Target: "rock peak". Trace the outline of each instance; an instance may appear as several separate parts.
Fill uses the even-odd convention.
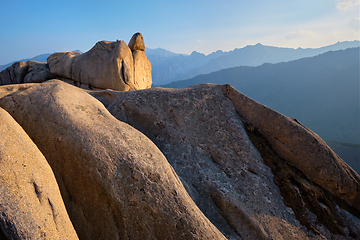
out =
[[[138,50],[145,51],[145,46],[144,39],[141,33],[137,32],[139,33],[135,33],[130,40],[128,45],[131,50],[133,51]]]

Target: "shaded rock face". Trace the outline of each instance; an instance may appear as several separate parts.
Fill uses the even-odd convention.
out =
[[[26,83],[40,83],[47,80],[51,79],[55,77],[53,74],[51,74],[48,64],[35,61],[28,61],[27,63],[28,67],[28,71],[25,77],[23,82]]]
[[[17,62],[0,72],[0,83],[1,85],[16,84],[23,83],[23,80],[27,72],[28,67],[26,63],[27,62]]]
[[[77,52],[63,52],[55,53],[49,56],[46,63],[41,63],[33,61],[15,63],[10,67],[0,72],[0,85],[16,84],[21,83],[38,83],[52,79],[59,79],[85,89],[111,89],[121,91],[136,90],[150,88],[152,83],[151,68],[151,64],[146,56],[144,39],[141,33],[137,33],[130,39],[129,46],[123,41],[116,40],[116,42],[106,41],[101,41],[95,44],[95,46],[87,52],[82,54]]]
[[[0,163],[3,170],[0,180],[11,179],[0,186],[1,198],[0,210],[4,212],[3,208],[12,196],[8,189],[17,182],[26,201],[43,210],[41,214],[31,209],[31,217],[42,224],[44,212],[55,223],[33,234],[61,234],[71,226],[54,221],[46,198],[55,206],[61,206],[61,196],[79,239],[302,239],[356,239],[360,238],[359,175],[345,163],[315,134],[294,119],[286,117],[250,99],[228,85],[203,84],[180,90],[157,88],[138,91],[121,92],[112,90],[88,91],[72,86],[62,81],[53,80],[35,84],[15,84],[0,87],[0,107],[6,110],[9,114],[0,109],[0,121],[13,123],[0,125]],[[16,214],[12,226],[3,220],[5,215],[0,215],[1,230],[0,239],[16,236],[13,226],[23,226],[24,232],[33,232],[26,214]],[[52,183],[43,182],[43,166],[52,167],[61,195],[51,192],[47,186]],[[25,160],[1,161],[13,155]],[[9,207],[7,214],[18,212],[17,208]],[[19,129],[12,135],[8,134],[9,129]],[[40,163],[31,159],[37,159],[36,154],[40,154]],[[22,143],[21,131],[27,140]],[[21,163],[29,163],[29,169],[24,167]],[[28,206],[21,204],[26,212]]]
[[[50,69],[46,63],[42,63],[35,61],[28,61],[26,62],[17,62],[8,68],[4,69],[0,74],[0,85],[16,84],[23,83],[36,83],[44,81],[56,77],[50,73]]]
[[[226,237],[249,239],[281,239],[328,238],[339,237],[352,238],[360,235],[358,198],[359,194],[359,176],[345,163],[315,134],[294,120],[286,117],[248,98],[229,86],[207,85],[200,85],[181,90],[155,88],[150,90],[122,93],[107,91],[90,93],[100,100],[117,119],[128,123],[147,135],[162,151],[181,179],[194,201],[216,227],[222,231]]]
[[[53,173],[45,158],[24,131],[6,111],[0,108],[0,170],[0,239],[78,239],[69,217],[67,213],[58,187]]]
[[[189,196],[173,169],[159,150],[148,138],[138,131],[125,123],[118,121],[107,111],[101,103],[82,90],[59,81],[52,81],[41,84],[19,85],[10,88],[0,88],[0,105],[9,112],[22,126],[45,156],[56,176],[67,210],[80,239],[142,239],[145,235],[147,239],[225,239],[218,229],[204,216]]]

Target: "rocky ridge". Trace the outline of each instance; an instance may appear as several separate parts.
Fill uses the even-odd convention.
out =
[[[17,62],[0,72],[0,85],[10,84],[31,83],[37,83],[56,78],[83,88],[90,89],[112,89],[122,91],[134,90],[150,88],[152,83],[151,70],[151,64],[145,54],[145,45],[143,37],[140,33],[136,33],[129,42],[130,47],[123,41],[118,40],[114,42],[108,41],[101,41],[95,44],[95,46],[86,53],[70,52],[61,52],[55,53],[49,56],[46,63],[40,63],[35,61]]]
[[[305,127],[295,119],[289,118],[252,100],[228,85],[202,84],[183,89],[156,88],[133,91],[83,89],[68,83],[77,77],[80,84],[94,83],[101,78],[99,71],[101,62],[94,52],[100,51],[99,58],[107,61],[112,68],[101,82],[119,81],[114,69],[123,68],[123,76],[132,69],[121,51],[132,52],[132,57],[144,50],[143,37],[136,33],[127,45],[123,42],[100,42],[85,55],[67,53],[55,54],[49,61],[49,65],[43,64],[37,68],[51,66],[56,79],[35,83],[11,84],[28,76],[28,64],[19,63],[6,70],[1,79],[6,84],[0,87],[0,164],[3,170],[0,176],[0,239],[144,239],[256,239],[360,239],[360,176],[335,154],[318,135]],[[126,90],[135,89],[139,86],[129,80],[120,84]],[[111,51],[118,53],[115,65],[111,65]],[[84,66],[91,66],[95,69],[92,75]]]

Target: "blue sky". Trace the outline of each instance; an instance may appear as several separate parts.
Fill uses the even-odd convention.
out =
[[[130,1],[108,0],[96,1],[88,0],[84,1],[80,0],[45,1],[1,0],[0,11],[0,65],[45,53],[76,50],[87,51],[99,40],[124,40],[128,42],[132,35],[137,32],[142,32],[147,48],[156,48],[160,47],[178,53],[190,53],[195,50],[206,54],[219,50],[227,51],[258,43],[271,46],[313,48],[333,44],[339,41],[360,40],[359,23],[359,0],[250,0],[174,0]]]

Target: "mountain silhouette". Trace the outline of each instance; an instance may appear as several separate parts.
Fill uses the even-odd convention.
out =
[[[258,66],[264,63],[276,63],[294,60],[306,57],[310,57],[330,51],[345,49],[353,47],[359,47],[359,41],[349,41],[345,42],[339,42],[329,46],[318,48],[298,49],[267,46],[260,44],[246,46],[246,47],[227,52],[220,51],[220,50],[208,55],[194,52],[190,55],[179,54],[175,55],[167,54],[152,54],[146,53],[152,65],[153,84],[158,86],[179,80],[191,78],[200,74],[205,74],[227,68],[242,66]]]

